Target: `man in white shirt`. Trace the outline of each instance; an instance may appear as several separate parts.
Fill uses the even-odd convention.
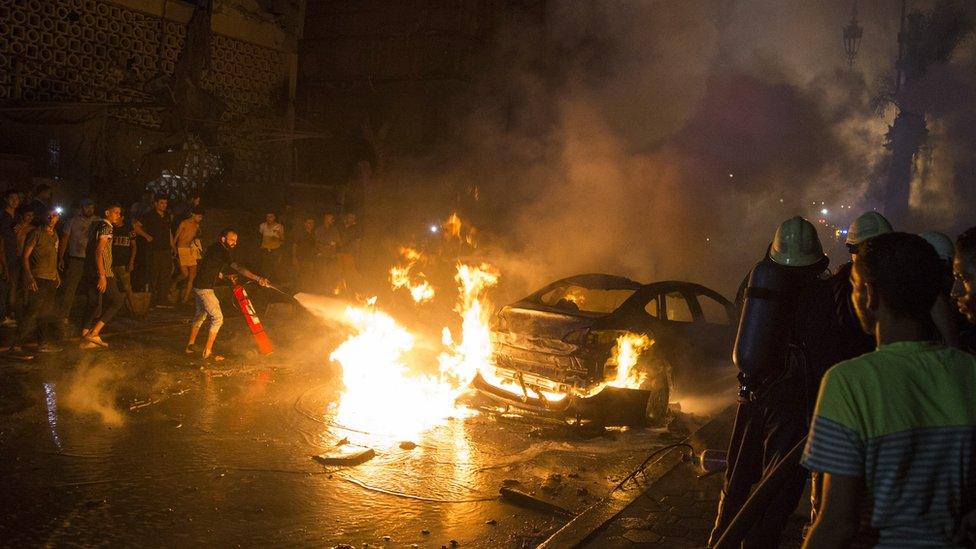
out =
[[[262,254],[261,271],[267,277],[274,277],[277,271],[281,247],[284,241],[284,226],[276,220],[276,213],[270,212],[265,215],[265,222],[259,225],[259,232],[261,236],[261,250]]]

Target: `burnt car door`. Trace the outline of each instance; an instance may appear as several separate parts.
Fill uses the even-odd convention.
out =
[[[708,358],[720,360],[730,360],[736,328],[735,321],[734,306],[718,293],[701,286],[697,286],[689,289],[694,299],[694,306],[697,311],[696,318],[695,340]]]

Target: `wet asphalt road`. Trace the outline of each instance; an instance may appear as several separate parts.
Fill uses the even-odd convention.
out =
[[[187,328],[179,324],[181,312],[153,316],[149,325],[120,321],[109,350],[81,352],[68,342],[66,352],[28,362],[4,360],[0,396],[0,470],[5,486],[0,493],[0,539],[4,545],[244,546],[267,545],[306,546],[352,545],[441,547],[455,540],[463,547],[533,547],[568,518],[512,505],[497,497],[504,482],[577,512],[601,497],[651,451],[675,440],[704,419],[684,417],[680,428],[619,430],[600,433],[484,409],[470,417],[452,419],[412,440],[418,447],[404,450],[396,437],[348,430],[332,421],[340,392],[339,370],[326,359],[338,340],[308,318],[297,320],[288,311],[265,320],[280,350],[268,357],[258,356],[238,317],[230,318],[218,344],[229,360],[214,367],[180,353]],[[342,440],[373,448],[378,456],[359,467],[324,467],[309,457],[334,450]]]

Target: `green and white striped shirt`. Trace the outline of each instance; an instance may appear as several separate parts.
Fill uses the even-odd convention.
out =
[[[952,547],[951,539],[962,515],[976,507],[976,357],[940,344],[905,341],[881,346],[874,352],[840,363],[829,370],[823,379],[810,435],[803,457],[803,465],[809,469],[843,476],[863,477],[872,509],[871,524],[879,530],[880,547]]]

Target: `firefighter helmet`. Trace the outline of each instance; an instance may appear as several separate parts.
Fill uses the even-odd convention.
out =
[[[875,211],[869,211],[856,218],[850,225],[845,242],[849,246],[856,246],[869,239],[883,234],[893,232],[893,229],[889,221],[879,213]]]
[[[780,265],[791,267],[804,267],[814,265],[825,257],[816,229],[813,224],[801,217],[795,216],[783,222],[776,232],[769,253],[770,259]]]
[[[954,255],[954,243],[948,236],[943,233],[935,231],[928,231],[920,235],[924,239],[935,249],[940,259],[944,262],[952,263]]]

